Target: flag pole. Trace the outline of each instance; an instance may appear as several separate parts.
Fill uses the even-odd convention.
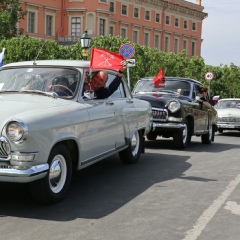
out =
[[[131,90],[130,81],[130,74],[129,67],[127,67],[127,77],[129,89]]]

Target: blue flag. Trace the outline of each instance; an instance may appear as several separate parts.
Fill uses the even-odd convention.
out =
[[[2,67],[4,63],[4,56],[5,48],[3,48],[2,52],[0,54],[0,67]]]

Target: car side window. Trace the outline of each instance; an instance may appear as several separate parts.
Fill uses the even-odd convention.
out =
[[[123,85],[122,80],[118,88],[111,96],[111,98],[125,98],[126,96],[125,90]],[[108,80],[106,84],[106,87],[108,87],[113,80],[114,80],[116,76],[112,74],[109,73],[108,76]]]
[[[194,99],[197,95],[198,97],[199,92],[198,87],[199,86],[195,84],[194,87],[193,97]]]

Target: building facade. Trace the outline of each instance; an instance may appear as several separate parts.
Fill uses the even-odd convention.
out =
[[[54,40],[61,44],[71,44],[79,40],[86,29],[91,37],[112,35],[115,36],[127,37],[134,43],[151,47],[155,47],[162,51],[178,53],[184,49],[186,49],[189,56],[201,56],[202,32],[202,26],[203,20],[207,17],[207,13],[203,12],[204,8],[201,4],[201,0],[196,0],[196,4],[181,0],[21,0],[23,9],[27,11],[26,18],[19,23],[19,27],[24,29],[25,33],[31,37]]]

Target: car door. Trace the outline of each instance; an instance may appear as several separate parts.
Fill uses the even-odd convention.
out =
[[[88,125],[89,127],[88,132],[89,130],[89,134],[91,145],[91,150],[94,156],[99,156],[115,150],[116,134],[115,130],[117,126],[117,122],[116,109],[113,102],[109,99],[103,99],[99,100],[95,99],[97,100],[92,100],[88,102],[88,111],[90,120]]]
[[[194,129],[195,133],[202,133],[206,131],[207,130],[208,118],[208,110],[203,104],[199,103],[197,103],[197,107],[195,108],[194,119]],[[197,84],[195,84],[194,87],[194,95],[197,96],[199,92],[198,89]]]
[[[122,81],[118,89],[112,94],[110,98],[116,108],[117,126],[115,130],[116,134],[116,140],[115,149],[119,149],[127,145],[127,139],[131,138],[130,134],[137,126],[137,120],[136,113],[134,105],[134,100],[132,97],[126,81],[124,77],[122,77]]]
[[[105,99],[85,99],[83,100],[89,115],[89,121],[87,125],[87,130],[85,135],[81,137],[81,164],[85,165],[105,157],[115,151],[116,147],[116,143],[117,133],[116,129],[118,129],[118,118],[116,108],[111,98]],[[110,75],[108,79],[113,79]]]

